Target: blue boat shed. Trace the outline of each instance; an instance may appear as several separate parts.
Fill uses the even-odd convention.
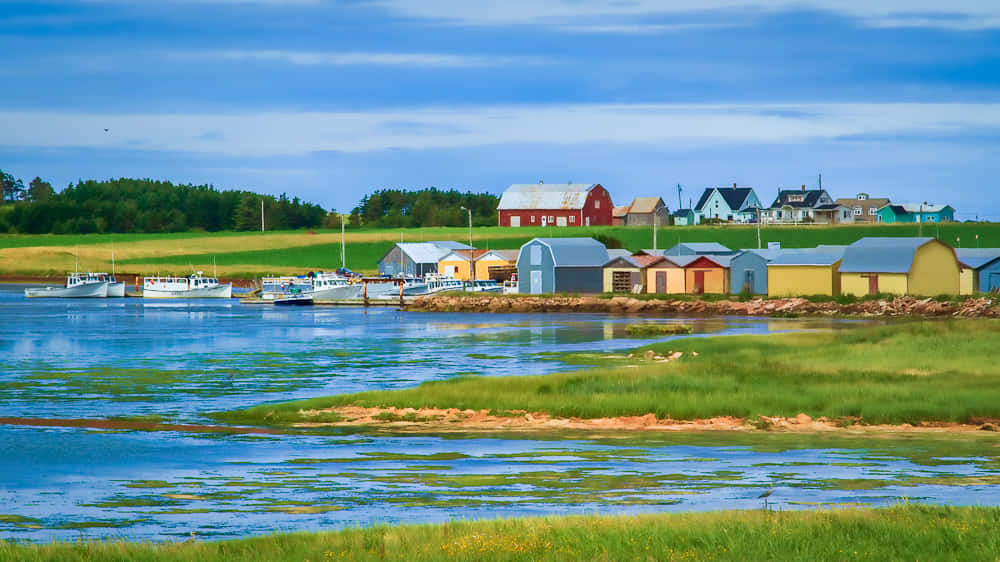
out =
[[[730,290],[732,294],[739,294],[746,291],[752,294],[766,295],[768,291],[768,270],[767,265],[781,253],[781,249],[747,249],[732,257],[729,264],[730,284]]]
[[[667,256],[716,255],[733,255],[737,252],[716,242],[708,242],[704,243],[696,242],[689,242],[685,243],[680,243],[666,250],[662,255]]]
[[[518,277],[518,292],[526,294],[577,293],[601,293],[603,289],[603,267],[609,260],[608,252],[604,244],[591,238],[536,238],[522,245],[517,261]]]
[[[973,292],[979,293],[1000,292],[1000,249],[996,248],[960,248],[955,250],[959,261],[973,270],[974,274]]]
[[[438,273],[438,260],[455,250],[463,250],[472,249],[468,245],[452,241],[432,241],[430,242],[406,243],[397,243],[378,261],[378,271],[381,276],[423,276],[429,273]]]

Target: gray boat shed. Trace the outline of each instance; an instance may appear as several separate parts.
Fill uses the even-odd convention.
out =
[[[609,261],[608,252],[604,244],[592,238],[577,238],[536,238],[526,243],[521,247],[517,261],[518,275],[518,292],[525,294],[577,293],[601,293],[603,289],[603,266]]]

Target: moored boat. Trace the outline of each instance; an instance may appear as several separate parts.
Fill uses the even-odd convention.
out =
[[[502,291],[502,287],[495,281],[491,280],[477,280],[466,283],[465,287],[465,291],[470,292],[476,292],[499,293]]]
[[[313,278],[312,290],[305,293],[314,299],[325,300],[356,299],[361,297],[361,287],[359,284],[351,283],[349,279],[336,273],[327,273],[321,272],[315,274]]]
[[[295,293],[282,296],[274,299],[274,304],[280,306],[311,306],[315,303],[313,297],[307,293]]]
[[[61,287],[46,287],[28,288],[24,290],[25,297],[32,298],[103,298],[108,296],[108,282],[106,276],[102,278],[99,274],[87,273],[68,273],[65,285]]]
[[[232,298],[232,283],[220,284],[216,278],[207,278],[202,276],[202,271],[188,277],[143,277],[143,297],[148,298]]]
[[[91,274],[108,283],[107,293],[107,297],[125,297],[125,283],[117,281],[114,274],[109,274],[101,272],[102,273],[95,273]]]

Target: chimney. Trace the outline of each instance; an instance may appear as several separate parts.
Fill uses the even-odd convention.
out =
[[[737,183],[735,182],[734,181],[733,186],[734,189],[737,188]]]
[[[806,186],[803,184],[801,187],[802,191],[805,191],[806,190]]]

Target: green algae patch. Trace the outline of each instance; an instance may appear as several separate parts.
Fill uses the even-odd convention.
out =
[[[680,324],[664,324],[643,323],[639,324],[633,324],[625,327],[625,333],[631,336],[636,336],[681,335],[691,334],[694,330],[691,326]]]

